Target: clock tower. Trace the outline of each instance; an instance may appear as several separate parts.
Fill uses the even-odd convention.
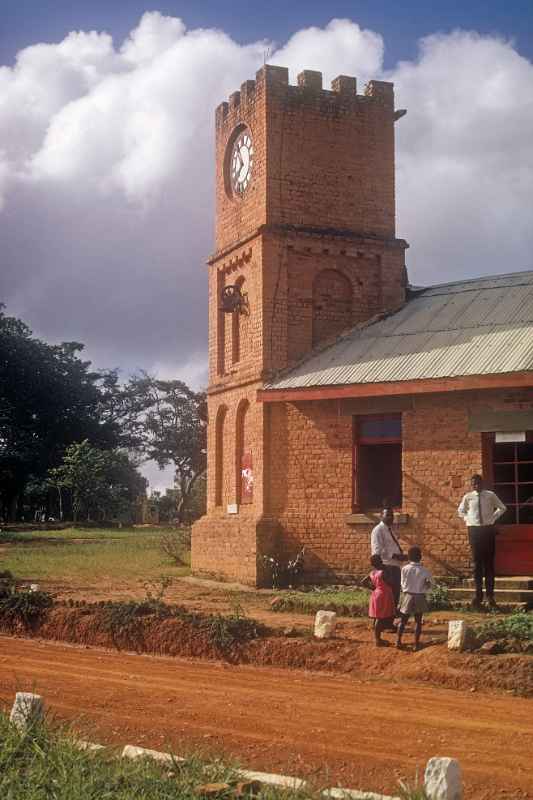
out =
[[[394,97],[391,83],[371,81],[359,95],[354,77],[338,76],[327,90],[323,88],[321,72],[303,70],[296,85],[289,85],[287,68],[266,65],[216,109],[216,210],[215,251],[209,260],[209,366],[208,491],[207,514],[193,526],[192,567],[195,574],[211,574],[252,584],[262,583],[264,555],[276,554],[283,531],[278,518],[277,484],[284,479],[276,430],[269,407],[257,402],[257,392],[277,371],[290,367],[349,328],[380,313],[398,308],[405,300],[406,276],[404,262],[405,241],[395,238],[394,161]]]

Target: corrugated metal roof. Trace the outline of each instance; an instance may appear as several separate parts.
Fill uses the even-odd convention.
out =
[[[522,272],[445,284],[417,290],[400,310],[378,321],[354,328],[328,347],[309,356],[297,366],[267,385],[265,389],[284,389],[481,375],[533,370],[533,272]]]

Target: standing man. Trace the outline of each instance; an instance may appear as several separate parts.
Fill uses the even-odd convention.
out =
[[[408,559],[403,553],[400,545],[394,533],[393,528],[394,514],[392,508],[384,508],[381,514],[381,522],[374,527],[371,533],[371,554],[380,556],[384,565],[388,567],[388,575],[392,588],[396,608],[398,607],[401,585],[401,563]]]
[[[485,588],[488,606],[492,608],[496,606],[494,598],[494,580],[495,538],[496,532],[495,523],[506,511],[506,507],[494,492],[483,488],[483,480],[481,475],[476,474],[471,477],[472,491],[464,495],[458,509],[459,516],[466,522],[474,566],[475,596],[471,606],[478,609],[482,606],[483,588],[483,575],[485,579]]]

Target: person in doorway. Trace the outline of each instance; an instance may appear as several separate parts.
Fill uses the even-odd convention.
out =
[[[388,580],[389,569],[383,563],[380,555],[371,555],[370,562],[373,568],[363,583],[373,590],[369,602],[369,617],[374,621],[374,629],[375,645],[378,647],[388,644],[380,637],[383,631],[391,628],[395,613],[395,604],[391,586]]]
[[[431,573],[420,563],[422,558],[421,549],[417,546],[412,546],[408,552],[408,563],[401,569],[401,585],[402,595],[399,608],[400,618],[397,634],[397,647],[402,648],[402,638],[405,628],[410,616],[414,615],[415,623],[414,648],[417,651],[420,647],[420,639],[423,621],[423,614],[430,609],[426,597],[426,593],[430,588],[433,582]]]
[[[496,607],[494,596],[494,581],[495,571],[494,567],[495,551],[496,521],[507,511],[506,507],[494,492],[483,488],[483,477],[476,473],[471,479],[472,491],[465,494],[458,508],[458,514],[466,523],[474,568],[475,596],[471,606],[478,609],[482,607],[483,591],[483,576],[485,580],[485,589],[488,605],[492,608]]]
[[[407,558],[404,554],[393,529],[394,515],[392,508],[384,508],[381,514],[381,520],[379,524],[374,527],[371,533],[371,554],[380,556],[384,565],[390,568],[388,572],[392,588],[395,605],[397,609],[400,595],[401,577],[401,565]]]

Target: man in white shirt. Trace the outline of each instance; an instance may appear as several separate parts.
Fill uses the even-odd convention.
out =
[[[397,607],[400,595],[401,575],[401,565],[407,558],[403,553],[400,545],[394,533],[393,528],[394,515],[393,510],[389,508],[385,508],[382,512],[381,517],[381,522],[372,529],[371,536],[371,554],[380,556],[384,565],[388,567],[388,575],[392,588],[396,607]]]
[[[507,511],[506,507],[493,491],[483,489],[483,477],[477,474],[471,477],[472,491],[464,495],[458,509],[459,516],[466,522],[474,566],[474,576],[476,591],[475,598],[472,605],[477,608],[481,608],[483,593],[483,576],[485,576],[485,587],[487,602],[490,607],[495,607],[494,592],[494,582],[495,536],[497,532],[495,526],[496,521]]]

